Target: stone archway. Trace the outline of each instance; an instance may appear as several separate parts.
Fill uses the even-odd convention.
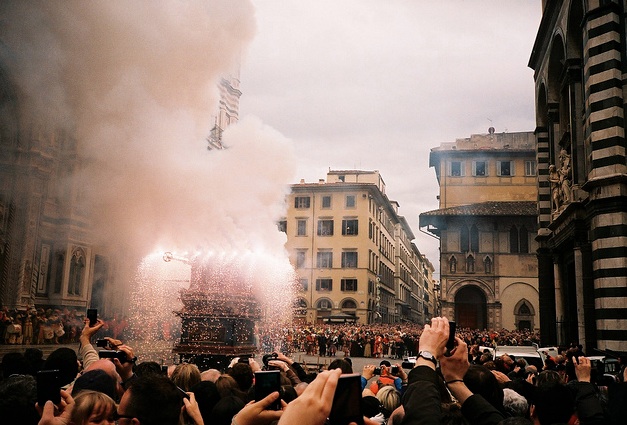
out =
[[[487,328],[487,304],[485,294],[477,287],[473,285],[467,285],[459,290],[455,296],[455,317],[458,328],[482,329]]]

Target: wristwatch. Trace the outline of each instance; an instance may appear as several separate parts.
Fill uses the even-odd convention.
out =
[[[419,357],[432,362],[433,364],[437,366],[437,361],[435,357],[431,352],[427,351],[421,351],[417,354],[419,354]]]

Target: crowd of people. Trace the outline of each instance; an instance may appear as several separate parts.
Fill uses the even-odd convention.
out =
[[[57,348],[44,360],[37,348],[30,348],[23,354],[18,351],[3,356],[0,386],[0,420],[3,424],[76,425],[90,424],[233,425],[316,425],[359,424],[482,425],[623,424],[627,415],[627,373],[624,368],[612,381],[596,381],[591,361],[576,347],[568,348],[540,371],[511,356],[504,355],[494,358],[479,349],[484,334],[460,330],[452,348],[447,348],[449,321],[438,317],[419,330],[396,329],[393,333],[410,333],[416,337],[417,362],[409,366],[381,356],[360,370],[353,370],[352,357],[336,357],[324,371],[310,371],[281,351],[260,361],[250,357],[235,358],[225,370],[201,370],[194,364],[161,365],[150,361],[141,362],[132,347],[115,338],[105,337],[107,357],[95,348],[93,338],[106,325],[101,319],[92,327],[86,319],[80,332],[78,352],[66,347]],[[52,395],[38,402],[37,371],[55,369],[56,385]],[[280,377],[279,390],[260,397],[263,369],[274,369]],[[347,328],[326,328],[306,330],[304,340],[313,332],[355,334]],[[335,390],[354,377],[361,385],[356,392]],[[301,344],[299,336],[286,345]],[[369,327],[375,339],[380,329]],[[293,338],[305,330],[293,329]],[[349,336],[342,343],[353,345]],[[496,340],[498,331],[489,338]]]
[[[304,352],[310,355],[335,356],[339,350],[351,357],[364,357],[401,359],[407,356],[415,356],[418,351],[418,347],[422,326],[415,324],[373,324],[367,325],[352,324],[316,325],[298,326],[285,330],[283,351]],[[466,344],[492,347],[501,346],[530,345],[540,343],[540,336],[539,332],[527,330],[473,330],[469,328],[460,328],[456,333]]]
[[[25,309],[10,309],[6,307],[0,307],[0,344],[19,345],[67,344],[77,342],[82,328],[85,314],[74,309],[46,309],[33,307]],[[125,339],[128,335],[129,323],[126,317],[115,314],[111,317],[105,318],[103,328],[101,332],[116,339]]]

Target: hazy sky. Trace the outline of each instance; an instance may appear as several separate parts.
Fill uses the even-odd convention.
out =
[[[534,130],[533,73],[527,65],[541,16],[541,0],[326,0],[306,1],[252,0],[256,10],[257,33],[244,57],[241,72],[241,116],[254,115],[293,141],[298,158],[296,184],[302,177],[309,183],[325,177],[328,169],[380,170],[387,187],[388,198],[400,202],[400,213],[407,218],[416,236],[416,245],[438,268],[438,241],[419,232],[418,219],[420,212],[437,209],[438,188],[434,170],[428,166],[429,150],[441,143],[485,132],[492,125],[497,132]]]

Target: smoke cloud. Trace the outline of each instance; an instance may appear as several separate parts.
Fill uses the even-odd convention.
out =
[[[217,84],[221,76],[235,73],[255,32],[254,10],[249,0],[168,0],[37,1],[5,0],[1,6],[1,59],[18,87],[24,125],[35,133],[54,134],[77,143],[78,166],[71,170],[67,185],[79,192],[80,208],[88,211],[98,243],[130,260],[117,271],[135,270],[141,258],[157,249],[170,250],[200,249],[219,251],[257,250],[277,257],[284,266],[287,261],[283,248],[285,235],[277,231],[275,222],[283,213],[286,184],[294,180],[294,155],[291,142],[252,116],[225,130],[223,140],[228,149],[208,152],[206,143],[218,105]],[[119,278],[130,280],[130,274]]]

